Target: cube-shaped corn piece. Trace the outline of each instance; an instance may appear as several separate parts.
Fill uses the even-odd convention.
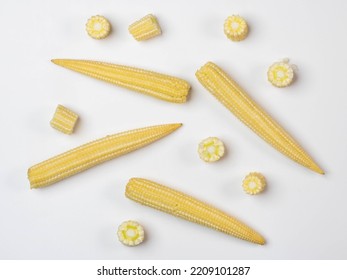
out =
[[[58,105],[52,120],[50,121],[50,125],[54,128],[66,134],[72,134],[73,131],[76,123],[78,119],[78,115],[72,111],[65,107],[61,105]]]
[[[161,34],[161,29],[157,20],[156,17],[151,14],[150,14],[146,16],[137,21],[130,25],[128,29],[130,33],[137,41],[141,41],[146,40],[152,38]]]

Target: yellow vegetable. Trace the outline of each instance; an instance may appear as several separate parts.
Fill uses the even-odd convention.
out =
[[[264,190],[266,185],[266,181],[264,176],[260,173],[256,172],[250,172],[244,179],[242,185],[245,192],[252,195],[258,194]]]
[[[71,134],[73,131],[76,123],[78,119],[78,115],[73,112],[67,108],[61,105],[58,105],[52,120],[50,121],[50,125],[54,128],[66,134]]]
[[[258,104],[254,102],[240,86],[220,68],[212,62],[209,62],[196,72],[196,75],[201,84],[209,91],[227,108],[237,117],[263,139],[279,151],[298,163],[320,174],[324,174],[324,172],[288,133],[263,110]]]
[[[152,38],[161,34],[161,29],[157,20],[156,17],[151,14],[150,14],[146,16],[137,21],[130,25],[128,29],[129,29],[130,34],[138,41],[148,40],[148,39]]]
[[[125,245],[130,246],[136,246],[143,242],[144,240],[144,230],[142,226],[138,223],[134,221],[125,221],[119,226],[117,234],[120,242],[121,242]]]
[[[52,62],[61,66],[89,76],[101,80],[136,91],[170,102],[181,103],[185,102],[191,86],[184,80],[174,77],[154,72],[131,67],[94,61],[65,59],[53,59]]]
[[[95,39],[103,39],[105,38],[110,34],[111,30],[111,25],[108,20],[104,17],[99,15],[95,15],[97,16],[93,16],[89,19],[88,20],[86,24],[86,30],[89,36]]]
[[[263,245],[265,242],[264,238],[258,233],[241,222],[218,209],[181,192],[172,189],[148,180],[140,178],[133,178],[127,183],[125,194],[128,198],[142,204],[170,214],[192,222],[200,224],[225,233],[247,241]]]
[[[200,142],[198,149],[198,152],[201,159],[207,162],[214,162],[219,160],[224,155],[225,149],[224,145],[222,141],[216,137],[209,137]]]
[[[83,145],[51,158],[33,166],[28,171],[28,177],[30,182],[31,188],[37,188],[47,186],[80,172],[102,163],[143,147],[171,133],[181,126],[181,124],[167,124],[137,129],[108,136]]]
[[[224,25],[224,32],[227,37],[233,41],[239,41],[243,40],[247,37],[248,33],[248,26],[246,21],[241,17],[237,15],[232,15],[234,16],[230,16],[225,20]]]
[[[268,81],[272,84],[277,87],[286,87],[290,85],[293,81],[294,77],[294,71],[293,66],[289,64],[289,60],[288,59],[284,59],[283,61],[272,64],[269,68],[267,73],[268,79]]]

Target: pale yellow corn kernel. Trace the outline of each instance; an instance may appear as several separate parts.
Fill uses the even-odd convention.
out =
[[[214,63],[209,62],[196,72],[196,75],[201,84],[211,93],[228,109],[238,118],[264,140],[274,147],[276,149],[298,163],[320,174],[324,174],[324,172],[288,133],[276,122],[255,102],[248,95],[236,82]]]
[[[242,183],[243,188],[246,193],[253,195],[259,194],[260,193],[265,189],[266,183],[265,177],[260,173],[256,172],[251,172],[245,177]]]
[[[284,61],[278,62],[275,63],[270,66],[267,73],[268,81],[273,85],[277,87],[286,87],[290,85],[293,81],[294,79],[294,69],[293,65],[289,64],[289,60],[285,59]]]
[[[138,41],[148,40],[149,39],[157,36],[161,34],[161,29],[158,22],[156,17],[151,14],[150,14],[146,16],[137,21],[130,25],[128,29],[130,34]]]
[[[232,15],[227,18],[224,23],[224,32],[225,34],[230,40],[235,41],[241,41],[245,39],[247,37],[248,33],[248,26],[246,21],[241,17],[237,15]]]
[[[171,133],[181,126],[181,124],[167,124],[142,128],[124,132],[108,136],[83,145],[51,158],[47,160],[35,165],[28,169],[28,178],[30,182],[31,188],[38,188],[47,186],[102,163],[143,147]]]
[[[235,237],[261,245],[265,244],[264,238],[258,233],[246,225],[235,218],[230,216],[222,211],[181,192],[172,189],[148,180],[140,178],[131,178],[126,187],[125,196],[141,204],[148,206],[194,223],[200,224],[225,233]]]
[[[50,125],[57,130],[66,134],[72,134],[76,123],[78,119],[78,115],[72,111],[65,107],[61,105],[58,105],[56,109],[55,113],[51,121],[50,120]]]
[[[207,162],[214,162],[219,160],[224,155],[225,149],[224,145],[222,141],[216,137],[209,137],[200,142],[198,148],[198,152],[201,159]]]
[[[103,39],[105,38],[110,34],[111,30],[111,25],[108,20],[104,17],[99,15],[95,15],[97,16],[93,16],[89,19],[88,20],[86,24],[86,30],[89,36],[95,39]]]
[[[53,59],[52,62],[56,64],[69,69],[86,75],[104,81],[132,90],[152,96],[169,102],[180,103],[186,102],[190,87],[189,83],[181,79],[175,77],[137,68],[101,62],[84,60],[60,59]]]
[[[124,221],[119,227],[117,233],[119,241],[125,245],[130,246],[136,246],[140,244],[144,241],[145,236],[143,227],[137,222],[135,221]]]

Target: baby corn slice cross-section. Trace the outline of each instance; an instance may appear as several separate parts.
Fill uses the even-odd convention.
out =
[[[140,178],[131,178],[126,187],[125,195],[130,199],[142,204],[176,216],[186,220],[206,226],[233,236],[244,240],[263,245],[265,242],[264,238],[258,233],[246,225],[235,218],[214,207],[209,205],[181,192],[174,190],[170,188],[148,180]]]
[[[290,135],[276,122],[257,104],[254,102],[240,86],[220,68],[216,64],[209,62],[196,72],[196,75],[201,84],[211,93],[227,108],[237,117],[263,139],[279,151],[298,163],[320,174],[324,174],[324,172]]]
[[[224,32],[225,34],[230,40],[235,41],[240,41],[244,40],[247,36],[248,32],[248,26],[246,21],[241,17],[237,15],[232,15],[234,16],[230,16],[225,20],[224,27]]]
[[[137,21],[130,25],[128,29],[129,29],[130,34],[138,41],[148,40],[148,39],[152,38],[161,34],[161,29],[157,20],[156,17],[151,14],[150,14],[146,16]]]
[[[181,126],[181,124],[167,124],[137,129],[108,136],[83,145],[51,158],[33,166],[28,171],[28,177],[30,182],[31,188],[38,188],[50,185],[63,179],[102,163],[143,147],[171,133]]]
[[[99,15],[95,16],[93,16],[89,19],[88,20],[86,24],[86,30],[89,36],[95,39],[103,39],[107,37],[110,34],[111,30],[111,25],[108,20],[104,17]]]
[[[245,177],[242,183],[242,186],[245,192],[251,195],[255,195],[260,193],[264,191],[266,184],[266,180],[264,176],[261,173],[257,172],[251,172]]]
[[[142,93],[167,101],[177,103],[183,103],[185,102],[190,89],[189,83],[181,79],[171,76],[137,68],[113,64],[95,61],[66,59],[53,59],[52,62],[56,64],[69,69],[86,75],[104,81],[132,90]]]

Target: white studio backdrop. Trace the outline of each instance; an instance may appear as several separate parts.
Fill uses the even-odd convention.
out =
[[[347,85],[346,81],[347,41],[345,34],[347,3],[341,0],[327,1],[278,1],[274,0],[216,1],[103,0],[17,1],[1,0],[0,19],[2,30],[0,53],[0,92],[1,96],[0,127],[2,133],[0,149],[0,259],[345,259],[347,255],[346,185],[347,147],[346,119]],[[227,72],[282,125],[290,132],[326,171],[324,176],[316,174],[286,158],[264,142],[232,115],[199,84],[195,77],[196,70],[208,61],[214,61]],[[144,126],[182,121],[183,126],[174,133],[145,148],[101,165],[44,189],[30,190],[26,172],[30,166],[69,149],[106,135]],[[134,203],[124,196],[125,185],[131,177],[144,177],[185,192],[211,204],[238,218],[258,231],[267,239],[267,245],[258,246]],[[97,60],[133,66],[181,77],[192,85],[190,97],[186,104],[172,104],[107,84],[56,66],[49,61],[53,58],[73,58]],[[274,62],[287,57],[298,66],[297,81],[286,89],[274,88],[266,79],[267,68]],[[162,36],[143,42],[136,42],[127,31],[128,25],[148,13],[156,15],[163,31]],[[128,219],[136,220],[144,226],[147,236],[146,242],[135,248],[124,247],[117,239],[116,231],[120,223]],[[74,134],[67,136],[52,129],[49,124],[57,104],[63,104],[80,115],[80,121]],[[207,164],[200,160],[197,153],[197,143],[209,136],[216,136],[223,140],[227,149],[227,156],[217,163]],[[246,40],[235,44],[223,35],[223,23],[227,16],[238,13],[247,20],[251,32]],[[90,15],[103,15],[110,20],[114,31],[106,40],[92,40],[85,32],[85,24]],[[243,177],[252,170],[262,172],[268,180],[267,190],[259,196],[247,196],[240,187]]]

